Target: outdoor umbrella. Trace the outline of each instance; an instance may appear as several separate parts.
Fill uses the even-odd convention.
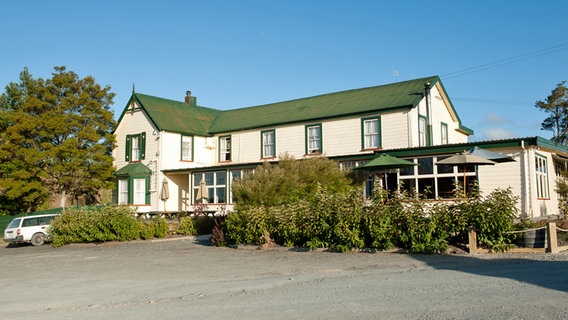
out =
[[[436,162],[436,165],[452,165],[461,166],[463,169],[463,181],[464,197],[466,197],[466,170],[468,165],[493,165],[497,162],[476,156],[466,151]]]
[[[162,188],[160,194],[160,198],[164,203],[164,213],[166,210],[166,200],[169,199],[169,191],[168,182],[165,176],[162,182]]]
[[[417,165],[416,163],[395,157],[391,156],[387,154],[382,154],[369,162],[362,166],[355,168],[360,170],[379,171],[384,171],[401,168],[409,167]]]
[[[196,196],[196,201],[200,203],[204,203],[205,202],[203,201],[208,199],[208,191],[205,180],[201,179],[200,183]]]
[[[516,161],[510,156],[500,153],[495,152],[480,148],[476,145],[475,147],[467,151],[471,154],[485,159],[486,159],[499,163],[508,162],[512,162]]]
[[[416,163],[395,157],[391,156],[387,154],[382,154],[375,158],[364,165],[354,169],[361,170],[367,170],[379,174],[381,177],[389,171],[396,169],[410,167],[417,165]]]

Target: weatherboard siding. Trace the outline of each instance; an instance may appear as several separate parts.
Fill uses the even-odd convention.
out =
[[[153,133],[155,129],[144,113],[140,111],[136,111],[132,112],[128,112],[124,115],[123,119],[115,131],[117,142],[117,147],[113,151],[113,156],[117,169],[122,168],[130,162],[125,161],[125,150],[126,136],[129,135],[145,132],[146,134],[145,159],[141,161],[145,164],[150,160],[155,160],[158,149],[157,142]]]

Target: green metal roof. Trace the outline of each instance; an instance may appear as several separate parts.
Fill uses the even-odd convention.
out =
[[[120,122],[130,103],[134,100],[138,103],[159,130],[200,135],[204,136],[229,132],[252,129],[264,128],[293,123],[318,121],[331,118],[362,115],[395,109],[416,107],[423,97],[425,83],[429,82],[433,88],[439,81],[442,90],[446,93],[437,75],[423,78],[377,86],[344,91],[257,106],[227,110],[219,110],[192,105],[181,102],[138,93],[133,94],[118,122]],[[462,125],[458,117],[461,129],[472,134],[472,130]],[[457,117],[450,100],[450,106]]]
[[[139,175],[150,175],[152,172],[149,168],[142,163],[141,162],[137,162],[135,163],[131,163],[120,169],[116,171],[115,171],[114,175],[120,176],[123,175],[128,175],[132,176]]]
[[[218,110],[192,105],[186,103],[152,96],[134,92],[119,120],[121,120],[128,107],[133,100],[137,102],[146,113],[153,123],[159,130],[200,135],[206,136],[213,121],[220,111]]]
[[[378,154],[387,153],[392,156],[400,157],[415,156],[423,156],[439,154],[459,153],[470,149],[476,146],[487,149],[507,148],[535,146],[564,156],[568,156],[568,147],[552,142],[551,141],[541,137],[536,136],[534,137],[515,138],[498,140],[478,141],[463,143],[410,148],[393,149],[375,152]]]
[[[425,83],[430,82],[432,86],[440,80],[437,76],[424,78],[378,86],[338,92],[299,99],[245,108],[224,111],[220,113],[210,129],[210,133],[218,133],[234,131],[292,123],[315,121],[322,119],[351,115],[355,115],[406,107],[408,108],[415,107],[423,97]]]

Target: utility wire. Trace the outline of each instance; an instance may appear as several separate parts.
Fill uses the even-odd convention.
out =
[[[440,75],[440,78],[449,79],[473,73],[478,72],[485,70],[499,67],[505,65],[546,55],[556,52],[566,50],[568,49],[568,43],[564,43],[559,45],[539,50],[508,58],[499,60],[492,62],[475,66],[452,72],[445,74]]]

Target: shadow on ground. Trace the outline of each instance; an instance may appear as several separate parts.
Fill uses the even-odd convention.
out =
[[[553,254],[537,254],[533,257],[527,256],[520,257],[513,254],[492,254],[491,256],[461,255],[412,255],[413,258],[426,263],[435,269],[444,270],[450,270],[490,277],[505,278],[546,288],[564,292],[568,292],[568,261],[561,261]]]

